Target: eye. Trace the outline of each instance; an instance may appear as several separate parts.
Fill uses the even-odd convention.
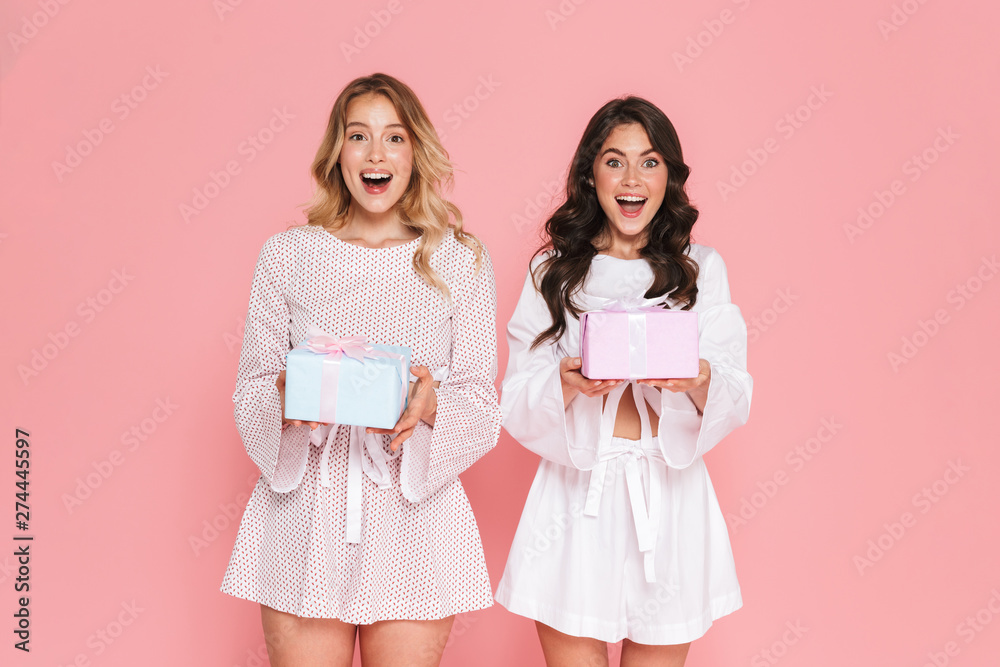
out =
[[[617,159],[613,158],[606,163],[609,167],[616,168],[621,167],[622,163]]]
[[[659,163],[659,161],[655,159],[651,158],[646,160],[643,164],[644,167],[649,168],[655,168]]]
[[[360,141],[364,140],[364,136],[360,133],[354,133],[354,134],[349,135],[348,140],[353,141]]]
[[[402,143],[406,140],[403,136],[396,134],[398,135],[392,135],[389,139],[390,142],[397,143]]]

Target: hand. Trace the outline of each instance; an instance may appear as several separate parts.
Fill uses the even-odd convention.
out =
[[[564,400],[564,406],[568,406],[571,401],[579,392],[589,397],[604,396],[626,380],[596,380],[585,378],[579,370],[582,366],[582,360],[578,357],[563,357],[560,362],[560,375]]]
[[[426,366],[412,366],[411,371],[417,378],[416,382],[410,383],[408,403],[406,408],[393,428],[389,429],[369,427],[365,429],[367,433],[386,434],[395,434],[390,443],[391,452],[395,452],[405,440],[411,436],[418,422],[422,420],[433,427],[436,414],[437,402],[435,389],[440,383],[434,380]]]
[[[704,359],[699,359],[699,375],[694,378],[664,379],[648,379],[638,380],[639,383],[675,392],[686,392],[698,410],[699,414],[703,411],[707,398],[708,389],[711,378],[711,363]]]
[[[312,431],[317,428],[323,423],[313,421],[291,420],[284,418],[285,406],[285,384],[286,370],[279,373],[275,383],[279,393],[282,419],[283,424],[298,426],[305,424],[309,426]]]

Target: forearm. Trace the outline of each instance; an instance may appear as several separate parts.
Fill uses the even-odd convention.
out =
[[[697,409],[699,415],[702,415],[708,398],[708,383],[689,390],[686,393],[688,397]]]
[[[573,387],[563,382],[561,386],[562,388],[563,403],[564,409],[567,408],[572,401],[580,392],[576,387]]]

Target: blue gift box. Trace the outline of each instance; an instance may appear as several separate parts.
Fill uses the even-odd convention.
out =
[[[406,404],[409,384],[410,348],[403,346],[368,344],[363,337],[338,338],[322,334],[310,336],[308,340],[288,353],[286,360],[285,417],[290,419],[391,429],[397,422]]]

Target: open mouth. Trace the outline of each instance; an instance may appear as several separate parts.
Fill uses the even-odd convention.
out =
[[[392,175],[388,173],[376,172],[361,173],[361,181],[367,193],[375,195],[380,194],[386,191],[392,179]]]
[[[617,195],[615,199],[622,213],[627,217],[637,217],[641,212],[648,198],[637,195]]]

